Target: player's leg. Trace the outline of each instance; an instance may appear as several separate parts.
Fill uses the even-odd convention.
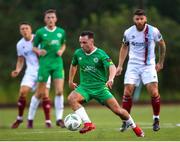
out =
[[[136,125],[134,121],[128,112],[124,109],[120,107],[118,103],[114,97],[107,99],[105,103],[108,108],[121,118],[121,119],[126,125],[126,130],[129,127],[131,127],[135,133],[138,137],[144,137],[144,133],[140,127]]]
[[[39,96],[41,95],[37,93],[37,90],[32,97],[31,100],[28,113],[28,119],[27,128],[33,128],[33,121],[35,117],[36,112],[37,110],[42,97],[43,96]],[[46,92],[47,96],[45,97],[49,97],[49,91],[51,82],[51,78],[49,76],[48,81],[46,85]],[[37,87],[37,83],[35,83],[34,87],[34,91]]]
[[[18,108],[18,115],[16,121],[12,124],[11,128],[18,128],[21,122],[22,124],[23,121],[23,116],[24,110],[26,106],[26,99],[28,94],[31,90],[31,88],[27,86],[23,85],[20,87],[18,102],[17,104]]]
[[[42,106],[44,111],[45,117],[45,124],[47,128],[51,128],[50,112],[51,108],[51,102],[49,97],[48,94],[46,87],[47,85],[48,79],[50,75],[51,70],[48,69],[50,68],[40,66],[39,70],[38,71],[38,81],[37,90],[38,96],[39,94],[42,98]]]
[[[153,129],[154,131],[158,131],[160,129],[159,122],[160,106],[160,95],[158,91],[158,83],[156,82],[152,83],[148,83],[146,86],[146,87],[148,91],[151,96],[151,102],[153,110],[153,118],[154,122],[153,125]]]
[[[125,109],[130,113],[132,105],[132,96],[134,92],[135,88],[135,86],[138,86],[140,82],[140,80],[141,80],[139,75],[140,73],[139,68],[141,67],[133,64],[128,64],[128,66],[125,74],[124,81],[124,89],[122,103],[122,107]]]
[[[37,88],[37,92],[38,96],[41,96],[42,98],[42,105],[45,116],[45,123],[47,128],[51,128],[51,123],[50,114],[51,106],[51,102],[49,98],[48,93],[46,86],[46,83],[44,82],[39,82]]]
[[[36,112],[37,109],[39,105],[41,98],[41,97],[36,91],[35,94],[32,96],[29,108],[28,115],[28,119],[27,128],[33,128],[33,122]]]
[[[142,74],[142,80],[143,82],[146,86],[148,92],[151,96],[151,102],[153,110],[153,118],[154,122],[153,125],[153,129],[154,131],[158,131],[160,129],[159,122],[160,106],[160,95],[158,89],[158,79],[156,70],[154,65],[150,66],[146,66],[145,70]]]
[[[68,97],[68,101],[70,105],[75,112],[75,113],[79,115],[82,120],[84,124],[84,127],[78,132],[82,133],[85,133],[94,129],[95,129],[95,126],[91,121],[87,113],[86,112],[85,108],[81,105],[84,101],[88,102],[89,98],[88,99],[88,95],[80,86],[75,90],[77,91],[72,91]]]
[[[61,65],[54,70],[53,70],[52,74],[52,78],[54,82],[55,92],[54,104],[55,108],[56,118],[56,125],[61,127],[62,128],[66,127],[64,125],[63,117],[64,105],[64,98],[63,94],[64,82],[64,75],[63,62]]]
[[[64,125],[63,117],[64,105],[64,104],[63,87],[64,89],[64,79],[56,79],[54,80],[55,94],[56,94],[54,100],[55,111],[56,117],[56,125],[61,127],[62,128],[66,127]]]
[[[140,81],[139,71],[139,67],[135,65],[128,64],[127,70],[125,74],[124,83],[125,84],[124,88],[124,92],[122,102],[122,107],[128,111],[130,113],[132,105],[133,101],[132,103],[132,96],[134,92],[135,88],[135,86],[139,85]],[[121,128],[121,131],[123,131],[127,129],[126,123],[124,121]]]
[[[132,102],[133,104],[132,100],[132,96],[135,88],[135,85],[133,84],[125,84],[124,88],[124,92],[122,102],[122,107],[128,111],[130,113],[132,106]]]
[[[37,92],[42,98],[42,106],[44,111],[45,117],[45,123],[47,128],[51,128],[51,121],[50,116],[51,104],[51,100],[50,100],[46,86],[46,83],[44,82],[39,82],[38,85]]]

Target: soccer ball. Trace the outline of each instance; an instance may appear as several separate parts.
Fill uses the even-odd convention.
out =
[[[72,114],[68,114],[65,118],[64,120],[65,126],[68,130],[74,131],[78,130],[81,125],[82,121],[80,117],[78,117],[80,116],[74,113],[70,113]]]

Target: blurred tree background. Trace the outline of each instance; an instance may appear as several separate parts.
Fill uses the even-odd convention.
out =
[[[33,33],[38,28],[44,25],[43,16],[44,11],[51,8],[56,9],[58,14],[58,26],[62,26],[67,32],[67,49],[63,56],[66,75],[65,90],[66,97],[70,91],[67,84],[69,67],[72,55],[75,49],[79,47],[78,40],[79,33],[83,30],[91,30],[95,32],[95,41],[97,46],[105,50],[112,58],[117,66],[119,50],[124,30],[133,24],[132,19],[132,14],[135,8],[143,8],[147,11],[148,23],[159,28],[167,44],[167,53],[164,70],[159,73],[159,85],[162,98],[163,101],[180,101],[180,90],[179,88],[180,84],[179,80],[180,76],[180,56],[177,55],[180,53],[180,24],[179,26],[180,18],[180,1],[178,0],[171,1],[167,0],[149,1],[151,0],[107,0],[105,1],[99,0],[32,0],[0,0],[0,22],[1,20],[0,44],[0,104],[5,104],[16,103],[16,100],[18,93],[19,86],[23,73],[16,79],[12,79],[10,76],[10,72],[15,68],[17,56],[16,53],[16,43],[21,37],[19,33],[18,24],[23,21],[27,21],[31,23],[33,27]],[[116,78],[112,92],[116,95],[117,98],[121,97],[123,92],[123,75]],[[143,91],[142,100],[146,100],[149,97],[145,91]]]

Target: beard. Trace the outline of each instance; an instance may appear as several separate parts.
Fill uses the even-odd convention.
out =
[[[138,26],[135,22],[135,25],[138,31],[142,31],[144,28],[146,24],[146,22],[143,24],[139,24]]]

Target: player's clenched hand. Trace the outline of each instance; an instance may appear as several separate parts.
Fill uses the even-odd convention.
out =
[[[116,76],[121,75],[123,68],[120,66],[118,66],[116,70]]]
[[[77,87],[77,83],[71,82],[69,82],[69,86],[71,89],[75,89]]]
[[[15,70],[14,69],[11,73],[11,77],[13,77],[13,78],[18,76],[19,75],[19,71]]]
[[[106,82],[106,86],[111,89],[112,89],[113,84],[113,80],[109,80]]]

